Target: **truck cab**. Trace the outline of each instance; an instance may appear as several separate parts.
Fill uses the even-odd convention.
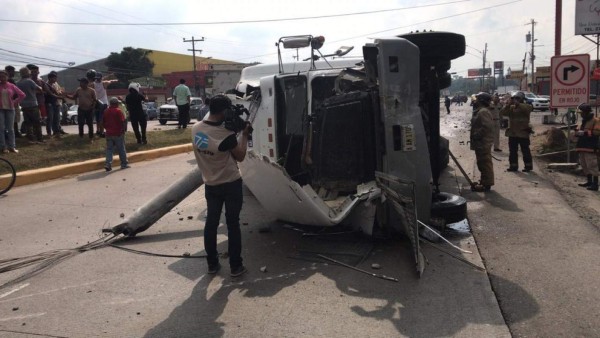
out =
[[[280,38],[278,45],[285,47],[287,40],[295,48],[304,40],[313,52],[309,62],[288,64],[279,61],[275,72],[275,65],[261,65],[244,69],[236,90],[248,98],[254,131],[246,159],[239,164],[244,182],[262,205],[280,219],[289,222],[320,226],[347,224],[372,235],[376,226],[396,228],[408,232],[414,247],[418,247],[419,222],[430,223],[440,168],[444,156],[440,154],[439,117],[439,88],[449,85],[449,60],[426,59],[417,44],[428,45],[416,37],[416,43],[406,38],[377,39],[363,47],[363,57],[355,59],[319,60],[315,56],[315,36]],[[384,191],[391,191],[405,201],[405,211],[394,212],[382,205]],[[451,35],[461,44],[464,55],[464,36]],[[392,182],[382,183],[381,177],[391,178]]]

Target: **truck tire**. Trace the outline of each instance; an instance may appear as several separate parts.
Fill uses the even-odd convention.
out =
[[[447,224],[459,222],[467,217],[467,203],[466,199],[460,196],[444,192],[440,192],[435,197],[431,207],[431,216],[444,219]]]
[[[161,119],[159,119],[159,123],[162,125],[165,125],[167,122],[167,120]]]
[[[421,59],[432,60],[452,60],[462,56],[465,54],[466,44],[464,36],[456,33],[444,32],[422,31],[424,32],[419,32],[400,35],[398,37],[406,39],[418,46],[420,50]]]

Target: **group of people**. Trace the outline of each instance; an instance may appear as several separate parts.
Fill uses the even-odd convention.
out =
[[[533,170],[532,158],[530,148],[530,135],[534,132],[530,123],[530,115],[533,107],[523,102],[525,98],[523,92],[516,92],[509,101],[501,102],[497,94],[491,95],[485,92],[481,92],[474,96],[473,105],[473,116],[471,122],[471,133],[470,137],[471,149],[475,151],[477,166],[481,174],[480,181],[472,187],[472,191],[490,191],[494,183],[494,175],[492,159],[492,146],[495,151],[501,151],[499,141],[500,121],[502,117],[508,117],[509,125],[504,135],[508,137],[509,153],[509,167],[506,171],[513,172],[518,171],[518,152],[520,147],[523,158],[524,166],[523,171],[528,172]]]
[[[106,90],[109,84],[116,80],[103,80],[103,74],[90,69],[83,78],[79,79],[80,85],[73,94],[65,93],[58,82],[58,73],[52,70],[48,75],[48,82],[39,77],[39,67],[33,64],[29,64],[19,69],[20,80],[15,81],[15,66],[6,66],[4,70],[0,70],[0,94],[1,98],[0,107],[0,153],[18,153],[16,146],[16,138],[21,137],[21,131],[25,134],[31,144],[40,144],[45,142],[42,132],[42,120],[46,122],[46,132],[49,137],[59,138],[65,133],[61,126],[62,113],[64,113],[65,97],[76,101],[78,105],[77,118],[80,138],[84,138],[84,128],[87,124],[89,139],[93,141],[95,135],[99,137],[106,137],[103,116],[109,105],[109,101]],[[147,118],[143,109],[143,102],[148,100],[141,92],[139,83],[131,83],[125,100],[119,97],[122,109],[127,111],[138,143],[147,144],[146,132]],[[18,126],[22,114],[23,121],[20,130]],[[94,134],[94,121],[96,121],[96,130]]]
[[[480,181],[472,186],[472,190],[480,192],[489,191],[494,184],[494,175],[491,150],[501,151],[499,141],[500,122],[502,117],[508,117],[509,123],[504,136],[508,136],[509,158],[508,172],[517,172],[519,168],[519,148],[522,154],[523,166],[522,172],[529,172],[533,170],[533,161],[530,146],[530,136],[534,132],[529,118],[533,109],[531,105],[525,103],[524,93],[519,91],[508,97],[502,102],[497,94],[491,95],[485,92],[481,92],[475,95],[473,102],[473,115],[471,121],[471,130],[470,139],[471,149],[475,151],[477,166],[481,174]],[[571,136],[576,143],[576,147],[582,169],[587,177],[587,181],[578,185],[597,192],[599,188],[598,179],[600,171],[598,164],[600,129],[600,119],[595,117],[589,104],[585,103],[578,106],[577,111],[582,117],[582,123]]]

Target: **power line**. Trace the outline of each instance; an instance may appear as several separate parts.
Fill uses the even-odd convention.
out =
[[[170,26],[193,25],[211,25],[234,24],[258,23],[292,21],[318,19],[371,14],[398,11],[439,6],[465,2],[471,0],[457,0],[448,2],[436,4],[421,5],[398,8],[372,11],[366,11],[350,13],[336,14],[305,17],[301,17],[274,19],[251,20],[229,21],[203,22],[195,22],[179,23],[175,22],[157,23],[100,23],[78,22],[55,22],[47,21],[27,20],[5,19],[0,19],[0,22],[31,23],[44,24],[67,25],[98,26]]]

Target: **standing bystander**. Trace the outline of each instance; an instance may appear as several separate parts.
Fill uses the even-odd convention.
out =
[[[225,213],[228,232],[228,248],[231,276],[239,276],[248,271],[242,263],[241,250],[242,244],[239,217],[243,202],[242,185],[242,180],[237,163],[243,161],[246,155],[248,136],[251,131],[251,126],[249,122],[238,135],[224,127],[225,112],[231,105],[230,99],[223,95],[217,95],[211,99],[209,116],[192,127],[192,139],[195,156],[205,184],[205,195],[207,206],[207,214],[204,231],[204,245],[207,256],[208,270],[209,275],[217,273],[221,267],[218,259],[217,242],[217,231],[223,205],[225,205]]]
[[[28,64],[26,67],[30,70],[31,74],[31,78],[36,84],[42,88],[42,92],[36,92],[36,98],[38,102],[38,107],[40,112],[41,118],[45,123],[46,131],[48,136],[52,136],[51,123],[50,119],[48,116],[46,101],[46,97],[51,96],[56,97],[56,94],[52,92],[50,85],[39,77],[39,66],[32,64]]]
[[[73,95],[66,94],[65,97],[73,100],[77,100],[78,104],[77,112],[79,136],[83,139],[84,131],[84,125],[88,126],[89,139],[93,142],[94,133],[93,132],[93,114],[97,99],[94,89],[89,87],[89,82],[87,78],[79,78],[80,86]]]
[[[533,133],[532,127],[530,124],[530,115],[533,107],[524,103],[524,93],[520,91],[513,94],[511,99],[511,103],[505,106],[500,113],[501,116],[507,116],[509,120],[509,126],[505,133],[508,138],[509,148],[509,167],[506,171],[514,172],[518,171],[518,149],[521,148],[523,158],[524,166],[523,172],[528,172],[533,170],[533,162],[530,147],[530,134]]]
[[[176,105],[178,109],[178,128],[186,128],[190,118],[189,114],[191,101],[191,93],[189,87],[185,85],[185,79],[180,79],[180,84],[175,87],[173,94],[174,100]]]
[[[147,118],[143,109],[142,103],[148,99],[138,91],[140,91],[140,87],[139,83],[132,82],[129,86],[129,94],[125,98],[126,107],[129,114],[133,130],[135,134],[138,144],[147,144],[146,133],[147,122]]]
[[[17,138],[23,137],[22,136],[19,129],[19,124],[21,121],[21,111],[20,107],[18,103],[15,103],[14,108],[15,112],[14,125],[13,123],[15,136]],[[5,71],[7,72],[8,76],[8,80],[7,80],[9,83],[16,84],[15,79],[14,81],[15,72],[15,68],[11,65],[9,65],[5,67]]]
[[[14,121],[15,112],[14,108],[17,103],[25,98],[25,93],[14,84],[8,82],[8,73],[4,70],[0,70],[0,152],[5,153],[11,152],[18,153],[15,142]]]
[[[125,148],[124,136],[127,122],[123,113],[119,108],[119,100],[115,97],[111,97],[110,101],[110,105],[103,114],[103,123],[106,133],[106,156],[105,169],[107,172],[112,170],[113,153],[113,149],[116,148],[119,155],[120,165],[121,169],[131,168],[128,164],[126,151]]]
[[[582,122],[579,128],[574,134],[576,138],[576,149],[583,172],[587,177],[587,182],[577,185],[588,188],[586,190],[599,191],[599,181],[600,172],[598,164],[599,139],[600,135],[600,120],[593,115],[591,105],[584,103],[578,106],[577,111],[582,117]]]
[[[471,121],[471,149],[475,151],[477,166],[481,174],[480,182],[472,187],[472,190],[480,192],[489,191],[494,183],[494,176],[491,150],[494,139],[494,123],[492,115],[489,108],[492,98],[490,94],[483,92],[477,94],[472,102],[474,108],[473,117]]]
[[[104,137],[104,131],[103,120],[102,116],[104,112],[108,106],[108,98],[106,89],[110,83],[115,80],[103,80],[103,75],[99,72],[95,72],[93,81],[89,79],[89,71],[87,75],[90,82],[91,82],[90,86],[95,90],[97,99],[97,100],[101,102],[97,104],[95,108],[95,117],[97,124],[97,129],[96,134],[100,137]]]
[[[55,138],[60,138],[61,134],[63,133],[60,126],[61,114],[61,103],[59,99],[62,95],[62,90],[59,85],[57,81],[58,73],[52,70],[48,75],[48,84],[52,92],[51,94],[45,94],[45,98],[47,114],[47,123],[46,127],[47,131],[51,131]]]
[[[38,93],[42,93],[42,88],[35,83],[31,78],[31,73],[29,69],[24,67],[19,70],[21,78],[16,84],[19,89],[24,92],[26,96],[20,103],[21,108],[23,115],[23,127],[30,143],[44,143],[41,128],[41,119],[39,107],[36,95]]]
[[[450,108],[451,102],[450,98],[446,95],[444,101],[445,107],[447,111],[447,114],[450,114]]]

